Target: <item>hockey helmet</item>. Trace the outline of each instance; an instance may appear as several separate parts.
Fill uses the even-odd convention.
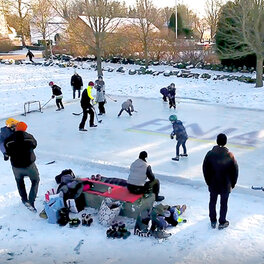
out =
[[[170,115],[169,120],[170,121],[172,122],[177,120],[177,116],[175,115]]]

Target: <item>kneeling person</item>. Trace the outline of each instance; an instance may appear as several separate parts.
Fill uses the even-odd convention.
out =
[[[164,198],[164,196],[159,196],[160,184],[158,179],[156,179],[151,169],[151,168],[150,164],[149,166],[146,160],[147,156],[147,151],[143,151],[139,153],[139,158],[132,163],[130,167],[130,173],[127,182],[127,187],[130,192],[136,194],[148,193],[150,189],[155,195],[155,200],[158,201],[162,201]],[[149,179],[149,181],[145,180]]]

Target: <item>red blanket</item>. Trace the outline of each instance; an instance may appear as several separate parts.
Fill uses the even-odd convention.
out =
[[[83,191],[89,193],[99,195],[101,196],[113,198],[113,199],[122,201],[129,202],[133,203],[143,196],[143,194],[133,194],[128,191],[126,187],[110,184],[92,180],[84,178],[82,180],[91,182],[97,184],[101,184],[106,186],[111,187],[111,193],[110,193],[107,191],[103,193],[101,192],[91,190],[89,184],[85,185]]]

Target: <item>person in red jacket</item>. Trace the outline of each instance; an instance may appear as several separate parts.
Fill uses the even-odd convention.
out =
[[[218,229],[222,229],[228,227],[229,223],[226,219],[228,198],[231,191],[235,186],[238,178],[238,166],[233,154],[225,147],[227,140],[226,135],[221,133],[217,137],[217,145],[212,148],[206,155],[204,159],[203,166],[203,171],[204,177],[210,193],[209,214],[210,219],[212,228],[216,228],[217,221],[216,208],[217,198],[220,194],[220,209],[219,224]]]
[[[22,201],[30,210],[36,212],[34,204],[37,195],[39,183],[40,179],[38,170],[35,164],[36,157],[34,151],[37,145],[36,139],[30,134],[26,132],[27,126],[24,122],[19,122],[16,126],[16,131],[9,137],[5,141],[5,146],[7,154],[10,158],[13,171],[17,185],[18,190]],[[27,175],[31,182],[31,187],[30,192],[28,197],[26,190],[24,179]]]

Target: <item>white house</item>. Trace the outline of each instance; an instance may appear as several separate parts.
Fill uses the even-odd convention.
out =
[[[64,34],[68,26],[68,22],[66,20],[61,17],[57,16],[50,18],[46,25],[46,32],[45,36],[46,40],[49,40],[53,42],[51,43],[56,43],[60,36]],[[31,43],[34,44],[39,44],[43,40],[43,36],[41,30],[37,27],[35,22],[31,20],[30,25],[30,29]]]

